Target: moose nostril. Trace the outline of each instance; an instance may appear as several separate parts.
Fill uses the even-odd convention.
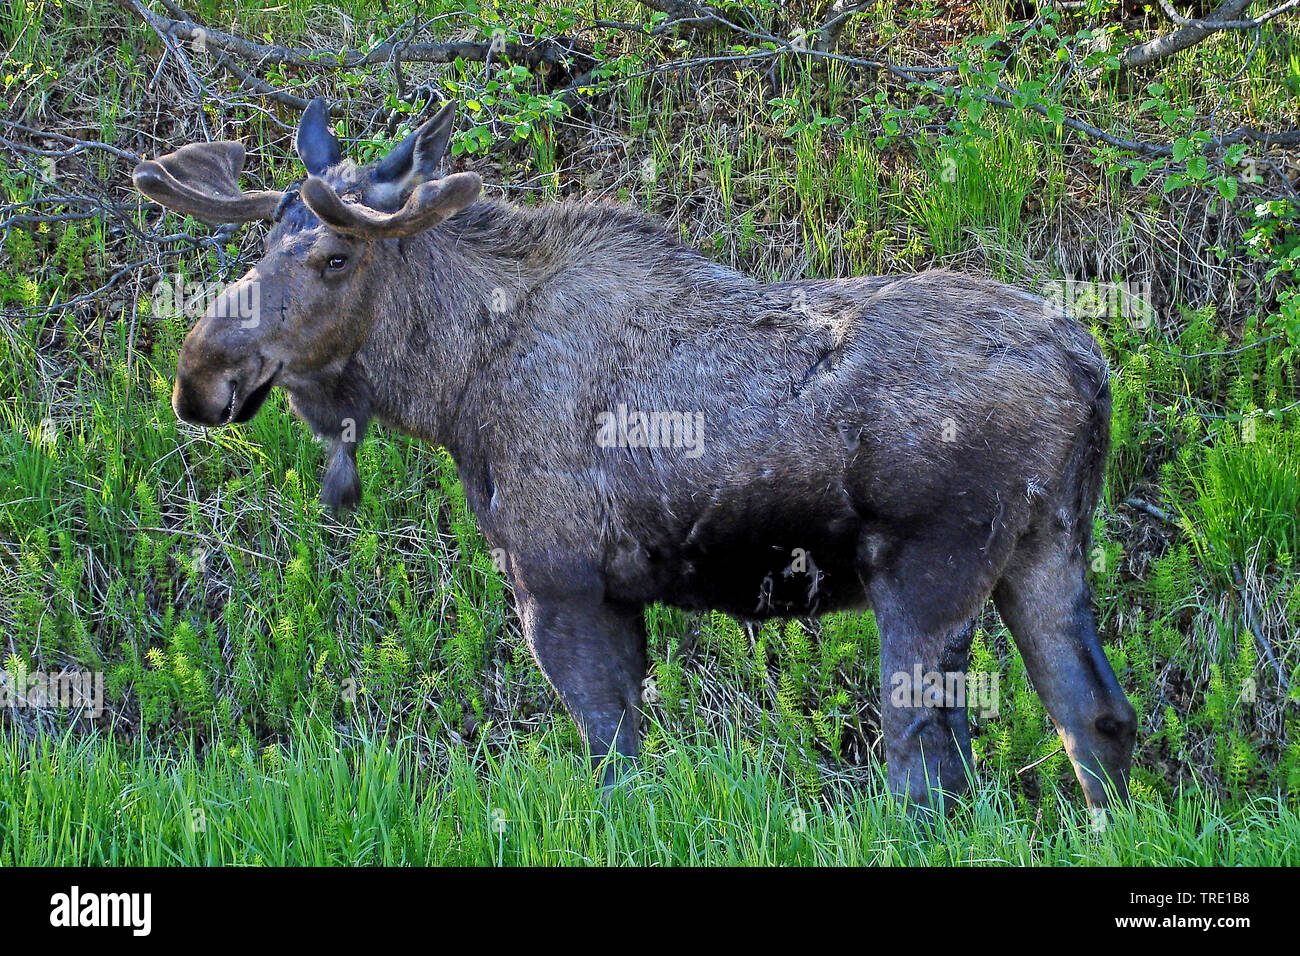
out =
[[[1134,728],[1132,723],[1121,718],[1110,716],[1103,716],[1096,719],[1094,725],[1099,733],[1109,737],[1116,738],[1132,733]]]

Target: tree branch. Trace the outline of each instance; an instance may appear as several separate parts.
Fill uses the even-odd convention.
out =
[[[1300,5],[1300,0],[1289,0],[1253,19],[1238,20],[1222,19],[1205,19],[1185,18],[1176,12],[1168,0],[1157,0],[1163,11],[1176,25],[1183,27],[1194,26],[1212,31],[1253,29],[1289,10]]]
[[[284,65],[320,73],[388,63],[395,53],[405,62],[450,63],[458,59],[485,61],[490,56],[501,56],[532,66],[562,64],[575,57],[591,60],[589,56],[554,39],[543,39],[527,44],[512,41],[503,43],[471,41],[452,41],[435,43],[383,42],[368,51],[347,48],[333,51],[313,50],[256,43],[228,33],[201,25],[192,19],[175,19],[155,13],[136,0],[114,0],[121,6],[162,34],[190,42],[192,50],[212,48],[258,65]]]
[[[1225,0],[1207,19],[1189,22],[1176,31],[1127,48],[1120,57],[1122,69],[1134,69],[1156,61],[1198,44],[1218,30],[1236,28],[1231,25],[1238,22],[1237,18],[1248,8],[1253,0]],[[1161,5],[1176,22],[1180,19],[1165,0]],[[1294,0],[1282,6],[1283,8],[1294,5]]]
[[[827,52],[835,50],[849,20],[858,13],[862,12],[869,6],[869,2],[850,2],[850,0],[835,0],[827,14],[819,30],[815,48],[820,51]]]

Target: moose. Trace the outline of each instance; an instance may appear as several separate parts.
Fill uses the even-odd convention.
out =
[[[973,766],[966,703],[945,692],[893,694],[899,675],[966,672],[975,619],[991,596],[1061,737],[1090,807],[1125,799],[1137,719],[1098,640],[1086,576],[1092,524],[1108,449],[1111,400],[1107,367],[1094,338],[1056,303],[991,280],[946,271],[765,283],[711,260],[644,215],[616,204],[561,201],[530,207],[482,197],[480,176],[444,167],[455,105],[450,102],[379,160],[362,166],[345,158],[320,98],[304,111],[294,144],[307,175],[289,190],[242,191],[243,146],[231,141],[189,144],[134,169],[135,187],[165,207],[212,223],[271,222],[261,260],[216,298],[179,348],[172,404],[179,419],[210,428],[250,421],[275,386],[327,447],[320,499],[334,510],[353,506],[362,494],[356,452],[372,419],[445,448],[455,461],[466,499],[510,583],[526,642],[609,782],[637,751],[646,658],[645,607],[653,602],[756,620],[871,608],[879,626],[887,789],[912,806],[941,810],[968,789]],[[238,317],[253,284],[259,314]]]

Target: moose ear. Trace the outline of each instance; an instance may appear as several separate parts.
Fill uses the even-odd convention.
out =
[[[444,156],[454,125],[455,103],[447,102],[435,116],[409,135],[375,166],[372,175],[375,192],[390,200],[399,200],[408,192],[420,184],[433,178]]]
[[[319,176],[329,167],[338,163],[341,157],[340,143],[329,128],[329,110],[325,99],[319,96],[309,104],[303,115],[296,137],[296,150],[309,174]]]

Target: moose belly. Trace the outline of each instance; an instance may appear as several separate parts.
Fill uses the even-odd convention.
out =
[[[745,619],[816,615],[835,610],[865,606],[866,593],[857,558],[860,528],[858,521],[826,521],[820,515],[785,516],[780,521],[751,513],[729,521],[697,522],[680,545],[650,558],[658,573],[652,575],[659,586],[653,600],[693,610],[719,610]]]

